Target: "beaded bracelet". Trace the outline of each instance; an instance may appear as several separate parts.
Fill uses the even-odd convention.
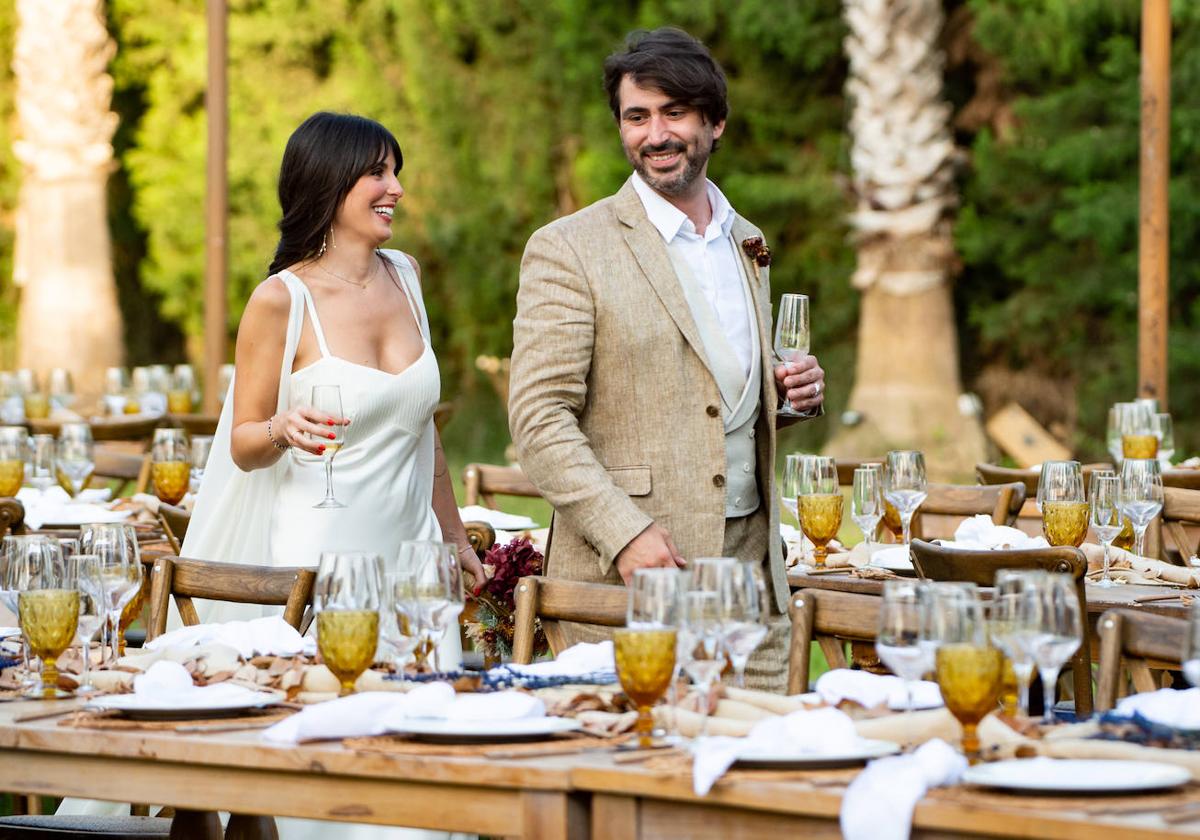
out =
[[[274,438],[272,431],[272,426],[273,416],[268,418],[267,423],[267,435],[273,446],[277,449],[282,452],[286,451],[289,447],[289,445],[285,443],[281,443]]]

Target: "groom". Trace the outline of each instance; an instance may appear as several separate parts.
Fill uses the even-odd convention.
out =
[[[547,552],[547,575],[585,581],[628,584],[636,568],[685,566],[688,558],[729,555],[762,564],[774,611],[770,634],[746,672],[756,686],[782,691],[786,681],[787,585],[780,542],[774,470],[776,409],[783,398],[811,416],[821,412],[825,375],[812,356],[775,369],[771,360],[770,254],[758,229],[739,216],[706,174],[708,161],[724,131],[728,109],[725,74],[702,43],[676,28],[631,34],[625,47],[604,62],[605,85],[626,156],[635,171],[617,193],[541,229],[530,238],[522,261],[510,380],[509,423],[521,466],[555,510]],[[576,625],[576,639],[596,638],[597,629]]]

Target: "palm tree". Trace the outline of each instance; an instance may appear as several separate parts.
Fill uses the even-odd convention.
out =
[[[110,110],[112,81],[105,70],[116,48],[106,29],[101,0],[17,0],[18,24],[14,54],[17,130],[12,150],[23,168],[16,222],[14,279],[20,290],[18,321],[18,364],[37,369],[70,368],[82,394],[99,392],[104,367],[122,362],[122,326],[112,268],[106,208],[106,182],[113,165],[112,138],[118,119]]]
[[[930,467],[948,476],[964,476],[986,452],[978,417],[960,411],[961,386],[951,282],[959,266],[951,235],[951,216],[958,200],[953,177],[959,156],[950,131],[950,106],[942,99],[943,55],[937,42],[944,20],[941,0],[845,0],[843,8],[849,32],[846,42],[850,72],[846,91],[853,104],[851,119],[853,185],[858,204],[851,218],[858,254],[852,282],[862,293],[856,373],[848,407],[859,416],[857,424],[844,427],[827,447],[831,453],[846,456],[876,455],[891,448],[918,448],[926,451]]]

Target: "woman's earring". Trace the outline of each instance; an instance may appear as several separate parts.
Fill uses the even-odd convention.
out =
[[[336,244],[334,234],[332,227],[331,226],[329,233],[330,247],[336,249]]]
[[[319,250],[318,254],[318,258],[323,256],[326,252],[327,248],[327,235],[323,235],[322,244]]]

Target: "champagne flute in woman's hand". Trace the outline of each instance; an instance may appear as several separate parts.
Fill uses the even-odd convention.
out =
[[[328,427],[331,436],[324,444],[323,454],[326,474],[326,491],[324,499],[313,507],[319,509],[338,509],[347,507],[335,498],[332,483],[332,463],[335,455],[343,445],[345,425],[340,421]],[[314,408],[340,420],[344,418],[339,385],[317,385],[312,388],[311,402]]]

